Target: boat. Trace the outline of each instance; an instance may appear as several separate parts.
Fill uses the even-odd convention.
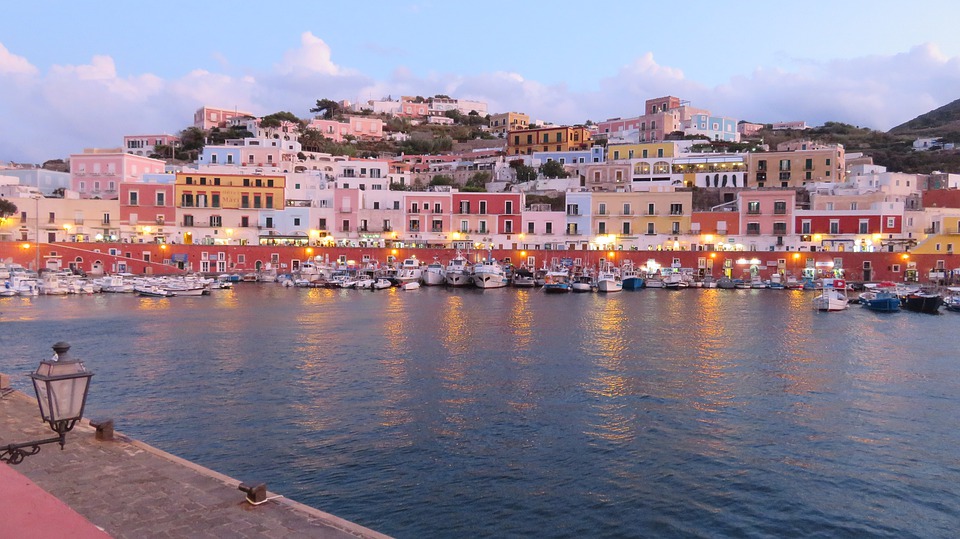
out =
[[[467,260],[458,250],[456,256],[449,261],[445,269],[445,281],[447,285],[456,287],[468,285],[472,283],[472,275],[469,269],[469,265]]]
[[[474,267],[473,274],[473,282],[476,287],[484,289],[505,287],[510,283],[505,270],[496,260],[491,257],[485,261],[478,264]]]
[[[421,263],[415,258],[407,258],[409,259],[404,259],[397,273],[396,278],[400,284],[402,284],[413,281],[420,282],[422,275]]]
[[[863,307],[876,312],[897,312],[901,310],[900,297],[892,291],[880,289],[882,290],[867,290],[859,295],[859,302]]]
[[[563,269],[556,269],[547,272],[544,277],[543,291],[547,293],[564,293],[572,291],[572,282],[568,271]]]
[[[582,274],[573,278],[571,284],[571,290],[574,292],[590,292],[594,291],[596,284],[592,276],[588,274]]]
[[[767,288],[775,290],[782,290],[786,288],[781,276],[780,273],[772,273],[770,280],[767,284]]]
[[[845,281],[838,279],[825,280],[823,289],[820,295],[813,299],[813,305],[816,310],[821,311],[838,311],[847,309],[849,304],[846,292],[846,286]]]
[[[785,279],[784,286],[787,290],[803,290],[804,286],[803,282],[798,280],[794,275],[788,274]]]
[[[946,310],[954,312],[960,312],[960,297],[957,293],[953,293],[943,298],[943,305]]]
[[[445,268],[441,263],[435,260],[435,261],[427,265],[422,274],[422,281],[424,285],[433,286],[442,285],[446,283]]]
[[[632,264],[624,264],[621,270],[621,278],[624,290],[638,290],[644,287],[645,284],[644,279],[633,266]]]
[[[905,310],[928,314],[939,314],[939,308],[944,302],[943,297],[939,294],[919,291],[917,292],[909,293],[901,297],[901,307]]]
[[[421,286],[419,281],[408,281],[401,284],[400,287],[403,290],[415,290],[420,288]]]
[[[158,284],[152,284],[145,283],[134,286],[134,291],[138,296],[149,297],[158,297],[162,298],[175,296],[174,294]]]
[[[597,274],[597,291],[606,293],[615,292],[623,291],[623,284],[620,276],[616,269],[611,264],[606,263]]]
[[[717,288],[717,280],[711,274],[703,275],[703,279],[701,281],[701,287],[704,288],[713,289]]]
[[[736,282],[729,277],[723,276],[717,280],[716,287],[720,289],[736,289]]]
[[[374,283],[372,284],[371,288],[375,290],[379,290],[389,288],[392,286],[392,282],[385,278],[380,277],[380,278],[375,279]]]
[[[521,267],[515,271],[512,280],[513,287],[533,287],[535,284],[534,274],[528,269]]]
[[[678,269],[670,267],[671,268],[663,267],[660,271],[663,288],[676,290],[682,288],[683,278],[681,273]]]

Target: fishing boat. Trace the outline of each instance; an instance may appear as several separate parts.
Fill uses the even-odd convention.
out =
[[[816,310],[821,311],[839,311],[847,309],[849,304],[846,292],[846,286],[845,281],[838,279],[834,279],[825,281],[822,293],[813,299],[813,305]]]
[[[445,269],[445,281],[447,285],[457,287],[472,284],[472,276],[467,259],[457,250],[456,256],[449,261]]]
[[[484,289],[505,287],[510,283],[504,267],[489,255],[487,259],[475,266],[473,272],[473,282],[476,287]]]
[[[914,312],[929,314],[939,314],[939,308],[944,302],[943,297],[939,294],[919,291],[917,292],[909,293],[901,297],[901,306],[904,310],[908,310]]]
[[[442,285],[446,283],[445,268],[441,263],[435,260],[435,261],[427,265],[422,274],[422,281],[424,285],[431,286]]]
[[[605,263],[598,273],[597,278],[597,288],[598,292],[610,293],[611,292],[618,292],[623,290],[623,284],[620,276],[617,270],[609,263]]]
[[[143,283],[134,286],[134,291],[138,296],[147,297],[157,297],[161,298],[172,297],[175,295],[158,284]]]
[[[645,281],[638,271],[634,268],[632,264],[624,264],[621,269],[621,278],[624,290],[638,290],[644,287]]]
[[[415,290],[420,288],[421,286],[419,281],[408,281],[401,284],[400,287],[403,290]]]
[[[596,283],[592,276],[588,274],[581,274],[574,277],[571,283],[571,290],[574,292],[591,292],[595,290]]]
[[[529,270],[525,268],[519,268],[513,273],[512,282],[513,286],[518,287],[533,287],[535,284],[535,279],[533,273]]]
[[[898,312],[901,308],[899,296],[893,292],[888,290],[867,290],[859,295],[859,302],[863,307],[876,312]]]
[[[420,261],[415,258],[409,258],[404,260],[403,261],[395,279],[401,284],[414,281],[420,282],[422,275],[422,271]]]
[[[572,289],[571,279],[568,271],[564,270],[551,270],[546,273],[544,280],[543,291],[547,293],[563,293],[570,292]]]

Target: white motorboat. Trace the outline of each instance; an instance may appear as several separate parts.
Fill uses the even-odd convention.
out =
[[[618,271],[611,265],[608,263],[602,267],[597,276],[597,288],[598,292],[603,292],[607,293],[612,292],[619,292],[623,290],[623,284]]]
[[[467,259],[458,251],[455,257],[449,261],[445,269],[445,281],[448,286],[464,286],[472,284],[472,276]]]
[[[419,281],[408,281],[401,284],[400,287],[403,290],[415,290],[420,288],[421,286]]]
[[[134,287],[135,292],[138,296],[151,297],[173,297],[174,294],[157,284],[150,284],[144,283]]]
[[[510,283],[505,270],[496,260],[488,259],[488,260],[474,266],[473,275],[473,282],[476,287],[484,289],[505,287]]]
[[[518,287],[533,287],[535,283],[534,274],[525,268],[519,268],[513,273],[512,282],[513,286]]]
[[[445,268],[441,263],[434,261],[426,266],[421,275],[422,281],[424,285],[431,286],[442,285],[446,283]]]
[[[821,311],[838,311],[847,309],[849,304],[848,298],[846,294],[846,288],[845,281],[837,278],[825,283],[821,294],[813,299],[813,305],[816,310]]]
[[[415,258],[404,259],[395,278],[402,284],[413,281],[420,282],[422,275],[422,271],[420,261]]]

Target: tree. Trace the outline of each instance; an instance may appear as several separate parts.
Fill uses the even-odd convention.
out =
[[[316,106],[310,109],[310,112],[319,114],[322,113],[323,119],[330,120],[334,119],[334,117],[341,114],[341,106],[335,101],[324,98],[316,101]]]
[[[486,184],[491,180],[492,176],[490,172],[484,171],[478,171],[472,175],[467,181],[462,191],[486,192]]]
[[[5,218],[14,215],[18,212],[17,206],[12,202],[8,200],[4,199],[0,199],[0,217]]]
[[[281,111],[263,117],[260,122],[260,127],[265,129],[270,128],[276,128],[281,126],[283,121],[291,122],[299,126],[303,126],[305,124],[302,120],[292,113],[287,111]]]
[[[433,177],[429,183],[430,186],[437,186],[442,185],[451,186],[455,185],[455,181],[453,177],[446,175],[438,174]]]
[[[516,180],[521,183],[524,182],[535,181],[538,177],[538,172],[536,168],[525,165],[522,160],[518,160],[510,161],[510,167],[515,170]]]
[[[540,167],[540,172],[547,178],[565,178],[569,177],[569,173],[565,170],[564,166],[557,161],[549,160]]]

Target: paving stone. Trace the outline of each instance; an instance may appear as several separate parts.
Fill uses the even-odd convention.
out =
[[[15,469],[116,538],[147,539],[190,538],[245,538],[254,539],[286,537],[383,539],[387,536],[285,498],[281,498],[256,507],[247,504],[237,486],[241,482],[183,460],[118,433],[116,441],[104,442],[95,440],[95,430],[83,421],[68,435],[64,451],[54,444],[44,446],[40,453],[27,458]],[[52,433],[40,420],[35,398],[16,392],[0,399],[0,445],[50,437]]]

